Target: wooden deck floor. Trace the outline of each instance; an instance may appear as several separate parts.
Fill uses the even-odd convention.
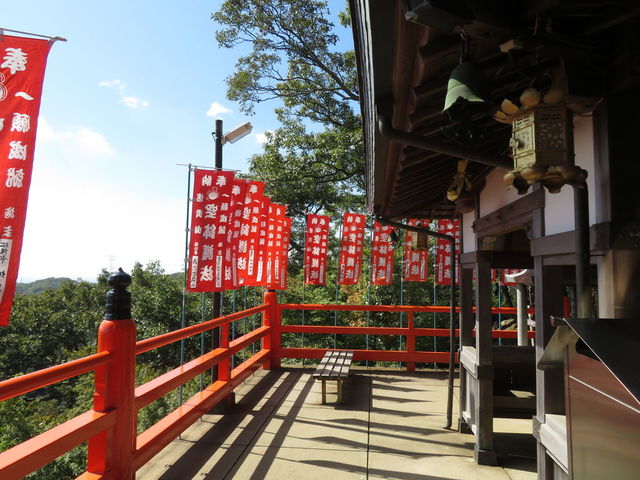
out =
[[[444,429],[447,391],[445,374],[430,372],[407,373],[390,370],[354,370],[345,386],[343,403],[322,405],[320,386],[311,376],[313,370],[292,368],[269,372],[259,371],[238,389],[235,406],[225,415],[206,415],[141,469],[136,478],[140,480],[230,479],[249,480],[275,479],[282,480],[309,480],[392,479],[415,480],[474,479],[535,480],[535,444],[530,433],[531,420],[496,420],[495,427],[501,465],[496,467],[477,466],[473,460],[473,437]]]

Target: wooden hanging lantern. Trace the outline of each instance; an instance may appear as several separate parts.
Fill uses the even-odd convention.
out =
[[[575,166],[573,147],[573,134],[570,115],[564,102],[551,105],[539,103],[549,98],[550,91],[543,97],[533,89],[526,89],[519,100],[524,108],[504,115],[505,107],[516,106],[510,102],[506,106],[503,101],[502,112],[495,119],[512,124],[512,134],[510,142],[515,168],[504,176],[507,185],[516,187],[519,194],[525,194],[532,183],[541,183],[552,193],[557,193],[565,183],[583,182],[586,178],[587,172],[579,167]]]

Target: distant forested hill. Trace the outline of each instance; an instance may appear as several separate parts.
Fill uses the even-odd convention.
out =
[[[16,290],[16,294],[39,294],[47,290],[54,290],[60,287],[65,282],[75,282],[72,279],[64,277],[52,277],[43,279],[28,283],[17,283]]]

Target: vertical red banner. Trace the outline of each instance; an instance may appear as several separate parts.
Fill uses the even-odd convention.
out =
[[[305,243],[304,274],[304,284],[325,285],[326,279],[326,270],[328,246],[329,227],[330,219],[328,216],[312,214],[307,214],[307,221]]]
[[[224,263],[224,279],[223,283],[224,289],[235,289],[239,287],[238,267],[237,269],[238,259],[239,238],[241,231],[241,227],[243,211],[248,185],[248,181],[244,179],[234,179],[232,181],[230,201],[230,208],[227,220],[228,224],[226,233],[226,237]]]
[[[418,233],[407,230],[405,234],[404,249],[404,266],[403,271],[404,281],[409,281],[424,282],[428,281],[428,250],[422,250],[414,249],[413,246],[417,244]],[[410,219],[407,224],[410,226],[429,228],[430,220],[426,219]]]
[[[279,286],[273,288],[285,290],[287,288],[288,280],[289,251],[292,222],[292,218],[286,217],[284,219],[283,232],[282,249],[280,261],[281,266],[280,269],[280,279]]]
[[[194,188],[193,195],[189,253],[187,290],[203,292],[220,291],[225,290],[225,260],[227,241],[227,232],[229,224],[229,217],[232,212],[232,188],[234,184],[234,173],[227,171],[218,171],[198,169],[194,173]]]
[[[371,284],[376,285],[387,285],[391,284],[393,279],[394,251],[390,241],[390,236],[394,228],[390,226],[383,226],[375,220],[374,226],[371,255]]]
[[[350,285],[358,283],[362,266],[362,259],[364,244],[364,234],[366,218],[364,215],[348,213],[343,213],[342,224],[341,247],[339,261],[339,272],[338,283],[342,285]]]
[[[451,278],[451,259],[450,255],[451,249],[451,242],[438,238],[436,245],[436,276],[435,283],[439,285],[449,285]],[[446,220],[440,219],[438,222],[438,232],[447,235],[454,236],[455,240],[455,255],[457,267],[456,276],[456,285],[459,285],[460,273],[459,259],[460,249],[460,235],[459,220]]]
[[[265,202],[264,195],[264,183],[257,181],[250,181],[248,185],[243,206],[242,218],[238,243],[238,251],[237,264],[239,285],[251,285],[255,278],[255,274],[257,270],[257,258],[259,235],[259,228]]]
[[[18,273],[34,155],[36,130],[46,63],[51,42],[46,40],[0,35],[0,299],[0,325],[7,325],[11,311]]]
[[[270,203],[269,207],[267,225],[266,266],[265,286],[271,289],[275,289],[280,287],[282,275],[282,259],[286,206],[274,203]]]

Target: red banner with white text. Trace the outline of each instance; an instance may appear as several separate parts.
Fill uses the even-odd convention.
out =
[[[274,286],[275,289],[286,289],[288,284],[288,274],[289,254],[290,240],[291,236],[292,218],[286,216],[284,219],[283,233],[282,250],[280,259],[281,265],[280,269],[281,273],[279,286]]]
[[[223,284],[225,289],[235,289],[239,287],[239,279],[237,266],[238,262],[238,252],[243,210],[248,184],[248,180],[234,178],[232,184],[229,208],[229,212],[226,219],[228,223],[226,233],[224,264],[224,280]]]
[[[304,274],[304,284],[325,285],[326,279],[326,273],[328,246],[329,227],[330,219],[328,216],[313,214],[307,214],[307,221],[305,243]]]
[[[47,40],[0,35],[0,299],[0,325],[7,325],[11,311],[18,273],[34,155],[36,131],[43,81],[47,58],[51,43]]]
[[[391,284],[393,279],[394,251],[390,239],[391,232],[395,229],[390,226],[383,226],[375,220],[371,253],[371,285],[387,285]]]
[[[403,271],[404,281],[409,281],[424,282],[428,281],[428,252],[425,235],[425,245],[419,245],[422,238],[418,233],[407,230],[405,234],[404,249],[404,267]],[[410,219],[407,224],[410,226],[429,228],[430,224],[430,220],[426,219]]]
[[[232,188],[234,184],[234,172],[227,171],[196,169],[194,173],[194,188],[192,202],[192,214],[191,219],[187,290],[201,292],[223,291],[225,287],[225,274],[229,275],[231,270],[225,270],[225,261],[227,241],[227,233],[231,208]]]
[[[243,206],[242,220],[240,228],[240,233],[238,243],[238,255],[237,264],[239,283],[241,285],[253,285],[256,275],[258,263],[258,247],[260,223],[265,204],[264,193],[264,183],[256,181],[249,182]]]
[[[352,285],[357,283],[360,277],[364,244],[365,226],[366,218],[364,215],[348,213],[343,213],[342,224],[341,247],[339,261],[339,272],[338,283],[342,285]]]
[[[266,274],[264,286],[270,289],[280,289],[284,277],[282,257],[284,249],[284,240],[285,234],[284,230],[286,222],[286,206],[274,203],[270,203],[269,207],[267,225]]]
[[[436,244],[436,276],[435,283],[438,285],[449,285],[451,282],[451,243],[444,239],[438,238]],[[459,220],[446,220],[440,219],[438,222],[438,232],[447,235],[454,236],[455,240],[455,253],[456,263],[458,267],[456,270],[456,285],[459,285],[460,273],[459,259],[460,249],[460,235]]]

